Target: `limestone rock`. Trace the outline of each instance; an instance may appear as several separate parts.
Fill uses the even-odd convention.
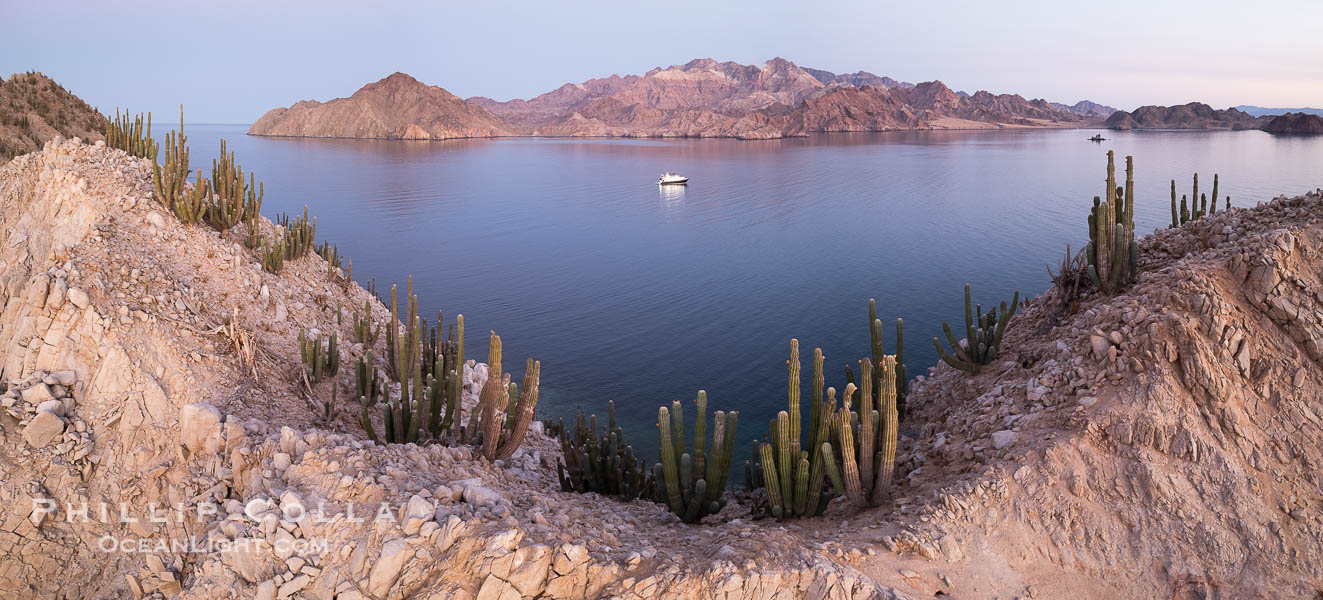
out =
[[[42,410],[36,414],[24,429],[22,434],[26,442],[33,447],[41,448],[59,440],[65,429],[65,422],[61,417],[50,411]]]

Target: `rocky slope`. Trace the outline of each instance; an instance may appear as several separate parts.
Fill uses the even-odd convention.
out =
[[[697,526],[684,525],[656,504],[561,493],[554,482],[558,446],[536,429],[512,460],[491,465],[463,447],[365,444],[352,403],[327,424],[317,415],[329,385],[309,391],[299,383],[298,330],[338,331],[346,365],[363,351],[335,310],[377,301],[361,288],[328,281],[326,264],[314,255],[290,262],[279,275],[266,274],[238,236],[178,224],[150,199],[148,163],[99,146],[59,140],[0,169],[0,509],[0,596],[8,598],[549,598],[1035,598],[1088,597],[1197,598],[1309,598],[1323,586],[1323,480],[1320,476],[1323,395],[1323,191],[1227,211],[1142,240],[1139,281],[1116,298],[1086,296],[1063,306],[1056,290],[1030,301],[1011,323],[1000,361],[972,376],[938,365],[913,384],[894,501],[885,507],[856,512],[837,499],[824,517],[785,523],[756,518],[742,499]],[[105,539],[213,542],[213,551],[106,552]],[[121,523],[118,504],[142,518],[148,503],[194,505],[211,498],[219,512]],[[484,364],[465,368],[466,405],[486,376]],[[345,514],[352,501],[360,518],[385,502],[394,519],[357,521]],[[295,518],[320,504],[328,519]],[[347,387],[352,368],[334,379]]]
[[[1039,100],[1027,101],[1017,95],[995,95],[982,91],[968,97],[957,95],[940,82],[928,82],[917,86],[862,71],[843,75],[801,67],[779,57],[759,66],[700,59],[667,68],[656,68],[642,75],[614,76],[564,86],[531,99],[499,102],[483,97],[469,98],[468,103],[500,119],[502,135],[672,137],[728,137],[758,139],[805,136],[816,132],[1008,127],[1076,126],[1086,117]],[[383,137],[365,124],[345,121],[356,112],[325,112],[320,105],[301,103],[290,108],[271,111],[252,127],[250,134],[328,136],[327,130],[354,137]],[[403,100],[393,105],[381,104],[380,114],[404,109]],[[413,110],[416,115],[427,114],[425,110]]]
[[[288,108],[279,108],[269,111],[250,127],[248,134],[274,136],[383,138],[390,139],[447,139],[504,136],[512,134],[505,124],[481,107],[467,103],[439,87],[426,85],[403,73],[397,73],[365,86],[347,98],[339,98],[323,103],[312,100],[301,101]]]
[[[42,73],[29,72],[12,74],[7,81],[0,78],[0,165],[17,155],[39,149],[48,140],[58,135],[66,138],[77,137],[90,140],[102,139],[106,125],[106,117]]]
[[[1323,117],[1315,114],[1298,113],[1289,113],[1275,117],[1261,128],[1269,133],[1289,134],[1323,134]]]
[[[1109,128],[1118,130],[1141,129],[1256,129],[1267,123],[1269,117],[1255,117],[1234,108],[1217,110],[1204,103],[1192,102],[1184,105],[1174,106],[1144,106],[1132,111],[1117,111],[1107,118],[1104,125]]]

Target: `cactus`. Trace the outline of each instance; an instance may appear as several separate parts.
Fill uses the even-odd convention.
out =
[[[362,315],[356,312],[353,314],[353,325],[352,330],[356,340],[368,348],[374,347],[380,338],[381,328],[380,324],[375,327],[371,316],[371,300],[365,300],[364,305],[364,311]]]
[[[693,453],[689,452],[684,441],[682,404],[678,401],[674,402],[670,411],[664,406],[659,408],[658,428],[660,432],[661,462],[654,466],[654,477],[658,483],[658,495],[673,513],[687,523],[697,522],[705,516],[719,512],[726,504],[725,491],[734,444],[738,417],[738,412],[715,411],[711,450],[709,455],[706,445],[706,392],[700,391],[696,400],[699,418],[695,425],[695,439]],[[672,437],[673,427],[676,435]]]
[[[282,238],[270,239],[260,235],[260,244],[263,268],[268,272],[278,274],[283,268],[285,254]]]
[[[1115,185],[1114,153],[1108,150],[1107,157],[1106,201],[1100,201],[1098,197],[1094,197],[1094,207],[1088,220],[1090,241],[1087,247],[1089,280],[1102,292],[1111,295],[1132,281],[1137,274],[1138,245],[1134,238],[1133,203],[1134,198],[1133,157],[1126,157],[1126,179],[1124,191]]]
[[[1179,212],[1176,197],[1176,184],[1174,178],[1171,181],[1170,195],[1171,199],[1171,213],[1172,221],[1169,228],[1176,228],[1182,223],[1180,210]]]
[[[327,262],[328,267],[327,271],[328,279],[334,279],[337,271],[343,266],[343,259],[338,252],[338,247],[331,245],[329,241],[315,247],[315,252]]]
[[[1211,201],[1209,205],[1209,214],[1215,214],[1217,210],[1217,201],[1219,182],[1219,175],[1215,172]]]
[[[287,259],[295,259],[303,256],[313,249],[316,229],[316,218],[309,219],[306,205],[302,216],[292,218],[283,213],[277,216],[277,224],[283,228],[286,241],[285,248]]]
[[[177,199],[182,198],[185,192],[185,184],[189,174],[189,151],[187,147],[187,138],[183,131],[183,110],[181,105],[180,114],[180,129],[166,134],[165,143],[164,167],[153,160],[153,182],[156,199],[173,213]]]
[[[135,157],[146,158],[155,161],[158,154],[158,146],[151,134],[151,113],[147,113],[145,119],[142,114],[135,116],[131,123],[128,111],[121,115],[117,107],[115,118],[107,121],[105,136],[106,145],[112,148],[120,149]]]
[[[1230,211],[1231,207],[1231,199],[1228,195],[1225,199],[1224,210]]]
[[[895,459],[898,442],[898,418],[896,389],[897,365],[896,356],[886,355],[878,366],[880,385],[873,389],[874,375],[869,361],[862,361],[859,413],[851,412],[850,400],[853,384],[848,384],[844,407],[831,416],[831,425],[836,435],[831,441],[823,441],[821,452],[825,471],[838,493],[846,497],[855,507],[879,506],[889,497],[893,480]],[[876,390],[876,408],[873,402]]]
[[[907,373],[903,360],[903,319],[896,318],[896,345],[897,373],[895,374],[898,410],[900,417],[904,419],[908,389],[908,380]],[[870,355],[873,365],[879,365],[885,353],[883,342],[883,330],[882,323],[876,314],[876,303],[875,299],[869,299],[870,341]]]
[[[801,447],[801,422],[800,410],[801,396],[799,342],[793,338],[790,343],[790,357],[788,361],[788,411],[780,411],[772,423],[769,443],[755,444],[753,462],[746,462],[746,483],[751,489],[766,488],[768,513],[776,519],[816,516],[825,510],[831,496],[822,494],[824,479],[820,440],[827,438],[827,418],[835,409],[834,393],[830,405],[824,405],[822,398],[823,378],[823,356],[820,348],[814,351],[807,451]]]
[[[472,413],[469,426],[464,430],[462,440],[476,445],[484,457],[492,461],[509,459],[523,442],[528,428],[534,418],[539,391],[540,375],[540,361],[527,360],[522,385],[512,385],[510,373],[502,373],[502,346],[500,337],[491,331],[490,336],[488,362],[489,376],[481,392],[479,403]],[[452,385],[458,388],[457,381],[458,377],[452,370]],[[440,418],[435,412],[433,418]]]
[[[559,435],[565,460],[557,462],[558,477],[563,491],[584,493],[593,492],[627,501],[639,498],[656,499],[656,481],[645,460],[635,458],[632,447],[625,443],[623,430],[616,425],[613,400],[608,405],[608,426],[598,435],[596,415],[591,416],[587,426],[582,411],[577,413],[575,432],[571,435],[561,422]]]
[[[332,331],[324,350],[321,336],[317,335],[311,339],[307,338],[305,332],[301,330],[299,336],[300,353],[309,382],[314,385],[318,383],[325,377],[333,377],[337,374],[340,363],[336,332]]]
[[[187,225],[195,224],[206,218],[208,211],[208,183],[200,169],[197,174],[197,181],[191,192],[186,191],[174,200],[172,211],[181,222]]]
[[[952,354],[947,354],[935,336],[933,342],[942,360],[954,368],[971,373],[977,372],[980,366],[990,363],[998,354],[1003,336],[1010,319],[1018,308],[1018,291],[1016,291],[1009,308],[1005,302],[1001,303],[999,309],[994,309],[983,315],[980,304],[976,309],[971,307],[971,290],[968,282],[965,287],[965,317],[967,337],[963,340],[957,342],[947,322],[943,322],[943,330],[952,349]]]

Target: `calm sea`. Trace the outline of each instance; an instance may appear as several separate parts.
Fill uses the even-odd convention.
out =
[[[194,166],[208,166],[224,137],[242,164],[266,183],[265,215],[309,209],[318,219],[318,234],[350,255],[356,280],[374,279],[383,295],[412,274],[426,316],[465,314],[467,357],[484,359],[488,328],[502,335],[506,365],[519,377],[525,356],[543,361],[540,418],[573,414],[576,406],[603,414],[612,399],[630,442],[650,456],[656,452],[656,407],[707,389],[710,408],[741,411],[737,465],[747,457],[749,440],[767,431],[767,421],[784,408],[788,340],[800,338],[807,382],[812,347],[824,348],[829,386],[843,387],[843,369],[868,353],[867,300],[876,297],[891,351],[896,317],[904,317],[909,373],[920,375],[937,360],[931,341],[944,320],[963,320],[962,286],[972,282],[975,300],[987,306],[1019,292],[1034,296],[1050,286],[1044,266],[1087,239],[1086,219],[1093,195],[1102,195],[1106,149],[1135,156],[1138,230],[1144,234],[1169,223],[1169,180],[1177,179],[1178,193],[1189,193],[1191,173],[1200,172],[1202,192],[1211,192],[1213,173],[1221,173],[1220,192],[1242,208],[1282,193],[1295,195],[1323,185],[1323,137],[1277,137],[1261,132],[1107,132],[1101,145],[1084,140],[1095,132],[1078,130],[841,134],[780,141],[512,139],[434,142],[282,139],[245,136],[245,125],[188,126]],[[662,170],[690,176],[688,187],[658,187],[654,181]]]

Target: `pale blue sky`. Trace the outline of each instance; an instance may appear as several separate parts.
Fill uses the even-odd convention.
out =
[[[566,83],[617,73],[637,73],[703,56],[755,65],[779,55],[802,65],[839,72],[862,70],[913,82],[940,79],[956,90],[1006,92],[1070,103],[1085,98],[1121,108],[1202,100],[1220,108],[1243,103],[1270,106],[1323,105],[1323,3],[1318,0],[1162,2],[1140,0],[1031,2],[735,1],[432,2],[412,3],[319,1],[143,2],[0,0],[5,18],[0,74],[40,69],[105,112],[118,106],[168,115],[182,102],[191,122],[252,122],[267,109],[309,98],[324,100],[349,94],[366,83],[400,70],[461,96],[530,97]]]

